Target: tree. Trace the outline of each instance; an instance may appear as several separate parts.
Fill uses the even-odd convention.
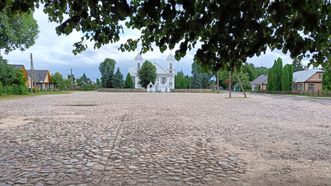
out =
[[[293,78],[293,72],[294,74],[293,69],[293,65],[289,65],[288,70],[289,77],[288,84],[288,91],[291,91],[292,90]]]
[[[282,91],[286,92],[290,90],[289,84],[290,85],[291,84],[290,79],[290,65],[286,64],[284,67],[282,75]]]
[[[189,88],[189,81],[187,77],[187,75],[186,77],[182,71],[180,71],[180,73],[179,71],[175,77],[175,88],[178,89],[185,89]]]
[[[27,94],[28,90],[26,86],[25,85],[26,80],[24,77],[23,73],[19,69],[15,69],[7,63],[7,60],[3,59],[1,55],[0,57],[0,95],[22,94]]]
[[[66,90],[68,88],[67,85],[67,84],[63,78],[62,74],[58,72],[56,72],[52,77],[52,83],[60,90]]]
[[[92,82],[90,78],[87,77],[85,73],[83,73],[83,75],[79,78],[77,80],[77,85],[82,87],[83,86],[87,84],[91,84],[91,82]]]
[[[255,74],[256,72],[255,77],[256,78],[261,75],[267,75],[268,73],[268,68],[264,67],[256,67],[255,72],[256,70]]]
[[[39,32],[37,22],[33,17],[32,12],[30,11],[24,13],[12,14],[7,14],[1,11],[0,14],[0,51],[3,49],[5,53],[7,53],[16,49],[24,50],[28,48],[34,44],[36,39]]]
[[[272,68],[270,68],[268,72],[268,75],[267,88],[268,91],[275,91],[274,78],[274,69]]]
[[[196,61],[195,60],[192,64],[192,81],[191,88],[197,88],[195,89],[202,88],[208,88],[209,84],[209,81],[212,76],[212,74],[211,73],[207,73],[205,69]]]
[[[294,58],[293,63],[292,61],[293,67],[293,71],[295,72],[304,70],[304,68],[301,62],[302,61],[297,58]]]
[[[329,65],[325,67],[324,70],[322,82],[323,90],[327,90],[330,91],[331,89],[331,65]]]
[[[1,1],[0,10],[7,13],[18,11],[29,11],[40,3],[44,3],[44,12],[48,14],[50,20],[60,24],[56,29],[58,34],[68,35],[75,30],[83,32],[84,36],[75,45],[75,53],[83,51],[88,47],[84,40],[94,41],[94,47],[99,48],[103,45],[119,41],[124,25],[141,30],[141,37],[128,39],[126,43],[121,46],[121,50],[132,51],[139,47],[137,43],[141,43],[141,52],[147,52],[157,46],[162,52],[168,49],[173,49],[179,44],[176,54],[177,61],[185,55],[187,51],[195,47],[197,43],[201,43],[195,55],[197,61],[215,72],[223,68],[233,70],[240,67],[249,57],[258,56],[269,48],[272,50],[279,49],[284,53],[289,52],[292,57],[311,55],[311,64],[316,65],[326,63],[330,54],[331,38],[330,1],[322,0],[301,1],[271,0],[231,1],[233,0],[213,1],[192,1],[188,0],[176,1],[172,0],[166,1],[157,0],[151,1],[133,1],[119,0],[111,1],[65,0],[60,1],[48,0],[32,0],[30,1]]]
[[[99,79],[97,77],[96,82],[96,84],[99,89],[101,87],[101,83]]]
[[[129,72],[126,77],[125,84],[125,88],[134,88],[134,83],[131,75],[130,74]]]
[[[99,69],[101,74],[101,83],[103,88],[113,88],[113,83],[114,72],[116,61],[112,59],[108,58],[107,58],[99,65]]]
[[[282,60],[281,58],[277,58],[277,60],[275,60],[275,62],[272,68],[273,68],[273,79],[274,91],[281,91],[282,89],[282,79],[283,65]]]
[[[146,88],[147,86],[150,82],[154,83],[156,79],[156,68],[151,62],[146,60],[143,64],[141,68],[138,73],[140,81],[141,82],[139,82],[142,87]]]
[[[113,81],[113,87],[116,88],[123,88],[124,84],[123,80],[123,76],[122,73],[121,73],[119,68],[117,68],[117,70],[114,76]]]

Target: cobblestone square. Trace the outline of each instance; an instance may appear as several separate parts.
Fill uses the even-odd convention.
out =
[[[234,94],[235,98],[229,99],[225,93],[218,94],[206,93],[121,93],[77,92],[71,94],[38,96],[12,100],[0,101],[0,185],[205,185],[331,185],[331,100],[322,100],[284,96],[250,95],[246,100],[239,94]]]

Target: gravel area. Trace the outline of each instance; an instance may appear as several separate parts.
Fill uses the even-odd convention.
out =
[[[177,93],[117,93],[79,92],[65,95],[49,95],[2,101],[0,101],[0,185],[143,185],[331,185],[331,100],[313,101],[308,98],[297,98],[286,96],[250,95],[246,100],[239,94],[234,94],[234,98],[228,99],[227,94]]]

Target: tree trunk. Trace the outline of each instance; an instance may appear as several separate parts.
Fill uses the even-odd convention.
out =
[[[221,92],[220,91],[219,78],[219,71],[217,71],[216,79],[217,83],[217,93]]]
[[[229,88],[228,86],[229,90],[229,98],[231,98],[232,84],[231,70],[230,72],[229,70]]]
[[[243,86],[239,77],[239,74],[237,74],[238,81],[240,85],[240,86],[245,98],[247,98],[245,91],[243,88]]]

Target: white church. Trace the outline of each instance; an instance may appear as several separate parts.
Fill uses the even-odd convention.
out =
[[[176,73],[174,68],[173,67],[173,63],[175,59],[170,53],[166,59],[167,66],[166,68],[162,67],[159,63],[155,62],[151,62],[155,65],[156,69],[157,76],[155,82],[152,82],[148,85],[147,90],[149,92],[170,92],[171,89],[175,89],[175,77]],[[142,88],[140,84],[139,83],[139,79],[138,72],[143,64],[144,60],[141,55],[138,54],[135,58],[136,66],[134,67],[129,68],[129,72],[132,76],[134,80],[134,87],[137,88]]]

